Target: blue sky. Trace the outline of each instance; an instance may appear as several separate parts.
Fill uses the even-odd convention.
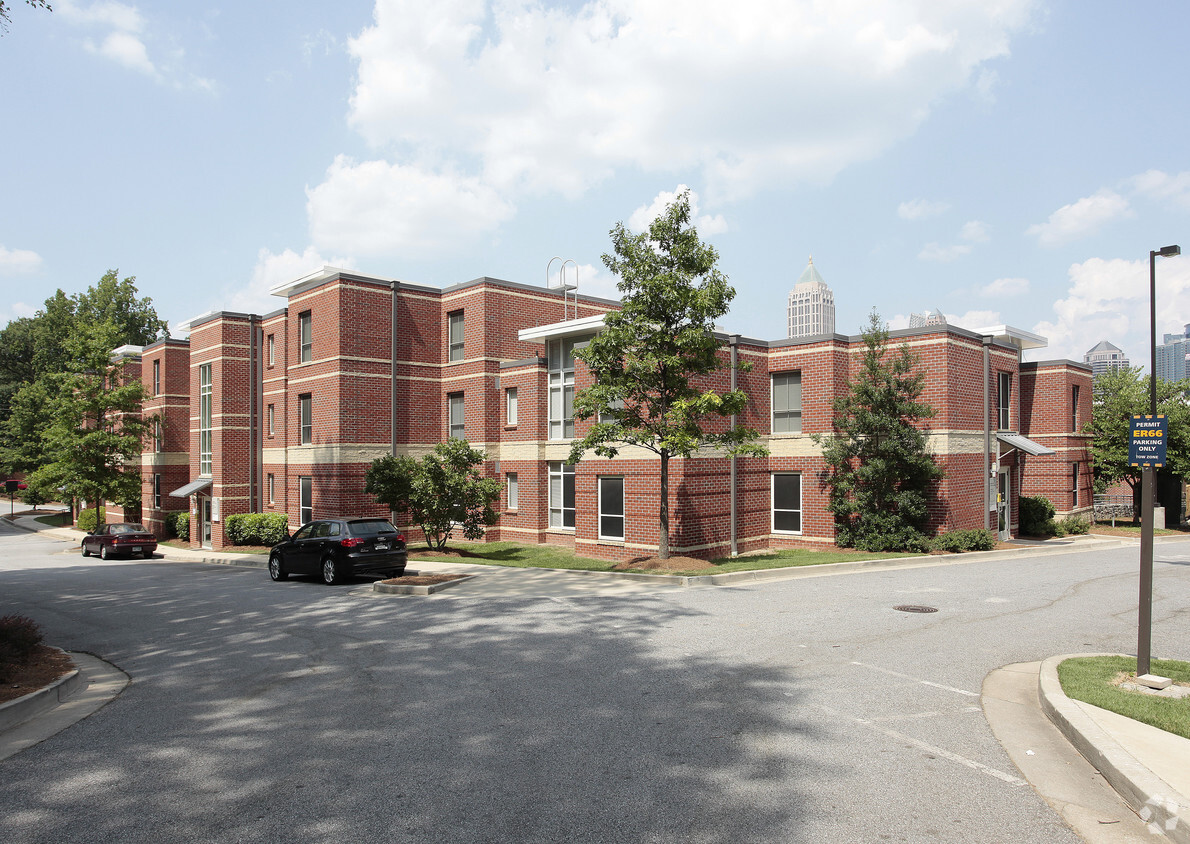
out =
[[[599,262],[617,220],[637,229],[682,184],[696,196],[700,234],[716,247],[738,294],[724,328],[764,340],[785,336],[784,300],[810,256],[837,298],[837,331],[857,334],[872,307],[897,328],[915,311],[938,308],[963,328],[1008,323],[1050,339],[1031,359],[1074,358],[1105,338],[1148,365],[1148,251],[1178,242],[1190,253],[1189,3],[1007,0],[975,2],[622,0],[559,3],[375,0],[174,3],[56,0],[50,13],[17,1],[0,47],[4,129],[0,138],[0,321],[32,314],[56,288],[78,293],[116,267],[174,324],[210,310],[271,311],[284,304],[267,289],[328,264],[440,287],[485,275],[541,285],[554,255],[576,261],[581,291],[614,297],[614,281]],[[1190,319],[1190,256],[1158,263],[1158,334],[1179,332]]]

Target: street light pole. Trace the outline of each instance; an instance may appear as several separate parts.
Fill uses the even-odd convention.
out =
[[[1154,528],[1155,469],[1151,464],[1142,468],[1142,527],[1140,553],[1140,588],[1138,620],[1137,677],[1150,675]],[[1157,414],[1157,406],[1155,272],[1156,257],[1167,257],[1180,255],[1180,246],[1172,245],[1150,253],[1150,414],[1154,419]]]

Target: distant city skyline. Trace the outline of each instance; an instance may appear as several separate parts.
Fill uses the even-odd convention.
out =
[[[808,264],[787,296],[787,335],[788,339],[835,333],[835,305],[833,291],[824,281],[814,266],[811,255]]]

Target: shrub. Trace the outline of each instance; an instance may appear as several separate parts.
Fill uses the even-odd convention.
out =
[[[286,514],[276,513],[253,513],[249,514],[234,514],[226,517],[224,521],[226,537],[234,545],[271,546],[281,542],[288,530],[288,518]]]
[[[1084,535],[1089,533],[1090,525],[1088,521],[1081,517],[1072,517],[1065,520],[1062,524],[1066,532],[1071,535]]]
[[[168,512],[165,517],[165,525],[169,533],[173,536],[184,541],[189,541],[189,513],[185,511]]]
[[[993,550],[997,541],[993,533],[986,529],[966,529],[950,531],[933,537],[930,544],[934,550],[944,551],[956,553]]]
[[[1053,531],[1055,510],[1051,502],[1046,498],[1039,496],[1031,497],[1022,495],[1019,499],[1020,529],[1022,534],[1030,536],[1061,535]]]
[[[0,616],[0,682],[7,682],[9,674],[8,667],[24,664],[28,659],[34,648],[42,642],[43,634],[38,623],[27,617],[14,615]]]
[[[90,508],[81,512],[78,518],[77,525],[78,529],[88,533],[92,532],[96,529],[97,523],[97,518],[95,508]],[[99,519],[105,519],[106,513],[104,507],[99,507]]]

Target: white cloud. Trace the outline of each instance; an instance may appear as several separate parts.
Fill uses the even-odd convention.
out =
[[[1052,213],[1046,223],[1036,224],[1028,228],[1025,234],[1037,237],[1042,246],[1057,246],[1090,235],[1109,222],[1133,215],[1127,199],[1108,189],[1103,189],[1094,194],[1062,207]]]
[[[1190,171],[1184,171],[1175,175],[1171,175],[1159,170],[1149,170],[1131,178],[1128,182],[1136,193],[1153,198],[1167,200],[1186,208],[1190,208]]]
[[[102,0],[92,3],[88,6],[82,6],[72,0],[58,0],[54,5],[56,13],[72,24],[100,26],[128,32],[140,32],[144,26],[144,20],[137,8],[111,0]]]
[[[898,215],[902,220],[914,221],[942,214],[950,208],[949,204],[939,201],[929,201],[922,198],[900,203],[897,210]]]
[[[1013,297],[1023,295],[1029,292],[1031,284],[1027,278],[1015,278],[1007,277],[994,280],[980,290],[980,295],[987,298],[998,297]]]
[[[142,41],[132,33],[118,31],[108,34],[98,46],[90,41],[84,42],[88,51],[112,60],[128,68],[157,78],[157,70],[149,58],[147,49]]]
[[[377,160],[358,162],[340,154],[328,170],[325,182],[307,191],[307,209],[312,243],[318,248],[361,256],[422,256],[441,252],[492,230],[516,211],[497,191],[476,178],[461,175],[448,168],[437,169],[416,165],[391,164]]]
[[[577,284],[578,295],[617,300],[621,297],[617,286],[618,278],[607,271],[605,267],[588,264],[577,265],[567,264],[565,271],[565,282],[569,284]],[[558,286],[562,280],[558,264],[554,264],[546,286]]]
[[[1048,338],[1051,346],[1045,353],[1047,357],[1067,357],[1081,362],[1085,352],[1101,340],[1107,340],[1124,349],[1134,365],[1147,365],[1149,358],[1149,286],[1148,261],[1094,258],[1071,266],[1068,273],[1070,282],[1066,297],[1054,303],[1055,319],[1038,323],[1032,330]],[[1190,258],[1183,256],[1161,260],[1158,266],[1156,295],[1158,319],[1156,332],[1159,339],[1165,333],[1180,333],[1184,324],[1190,322]]]
[[[637,208],[629,218],[626,224],[631,231],[639,233],[646,231],[655,219],[663,213],[668,205],[674,201],[679,194],[690,189],[685,184],[679,184],[673,192],[663,191],[659,192],[650,205]],[[729,227],[723,215],[699,215],[699,195],[691,189],[689,196],[691,221],[702,238],[727,231]]]
[[[973,243],[984,243],[990,241],[990,227],[986,223],[977,220],[973,220],[964,224],[959,234],[960,239]]]
[[[351,270],[355,266],[350,258],[338,257],[326,259],[312,246],[308,246],[301,254],[287,248],[282,253],[274,253],[266,248],[260,248],[249,284],[245,287],[229,291],[221,299],[224,309],[236,312],[265,314],[285,306],[284,300],[269,294],[270,289],[281,283],[290,282],[328,265]]]
[[[969,310],[961,314],[945,314],[948,324],[969,330],[975,330],[979,328],[1004,323],[998,310]]]
[[[42,257],[34,251],[19,249],[9,250],[0,244],[0,275],[15,275],[32,273],[39,269],[42,263]]]
[[[959,244],[943,246],[933,241],[925,245],[918,256],[919,260],[943,263],[953,261],[971,252],[971,245]]]
[[[36,314],[37,309],[22,302],[14,302],[6,308],[0,309],[0,330],[14,319],[32,317]]]

